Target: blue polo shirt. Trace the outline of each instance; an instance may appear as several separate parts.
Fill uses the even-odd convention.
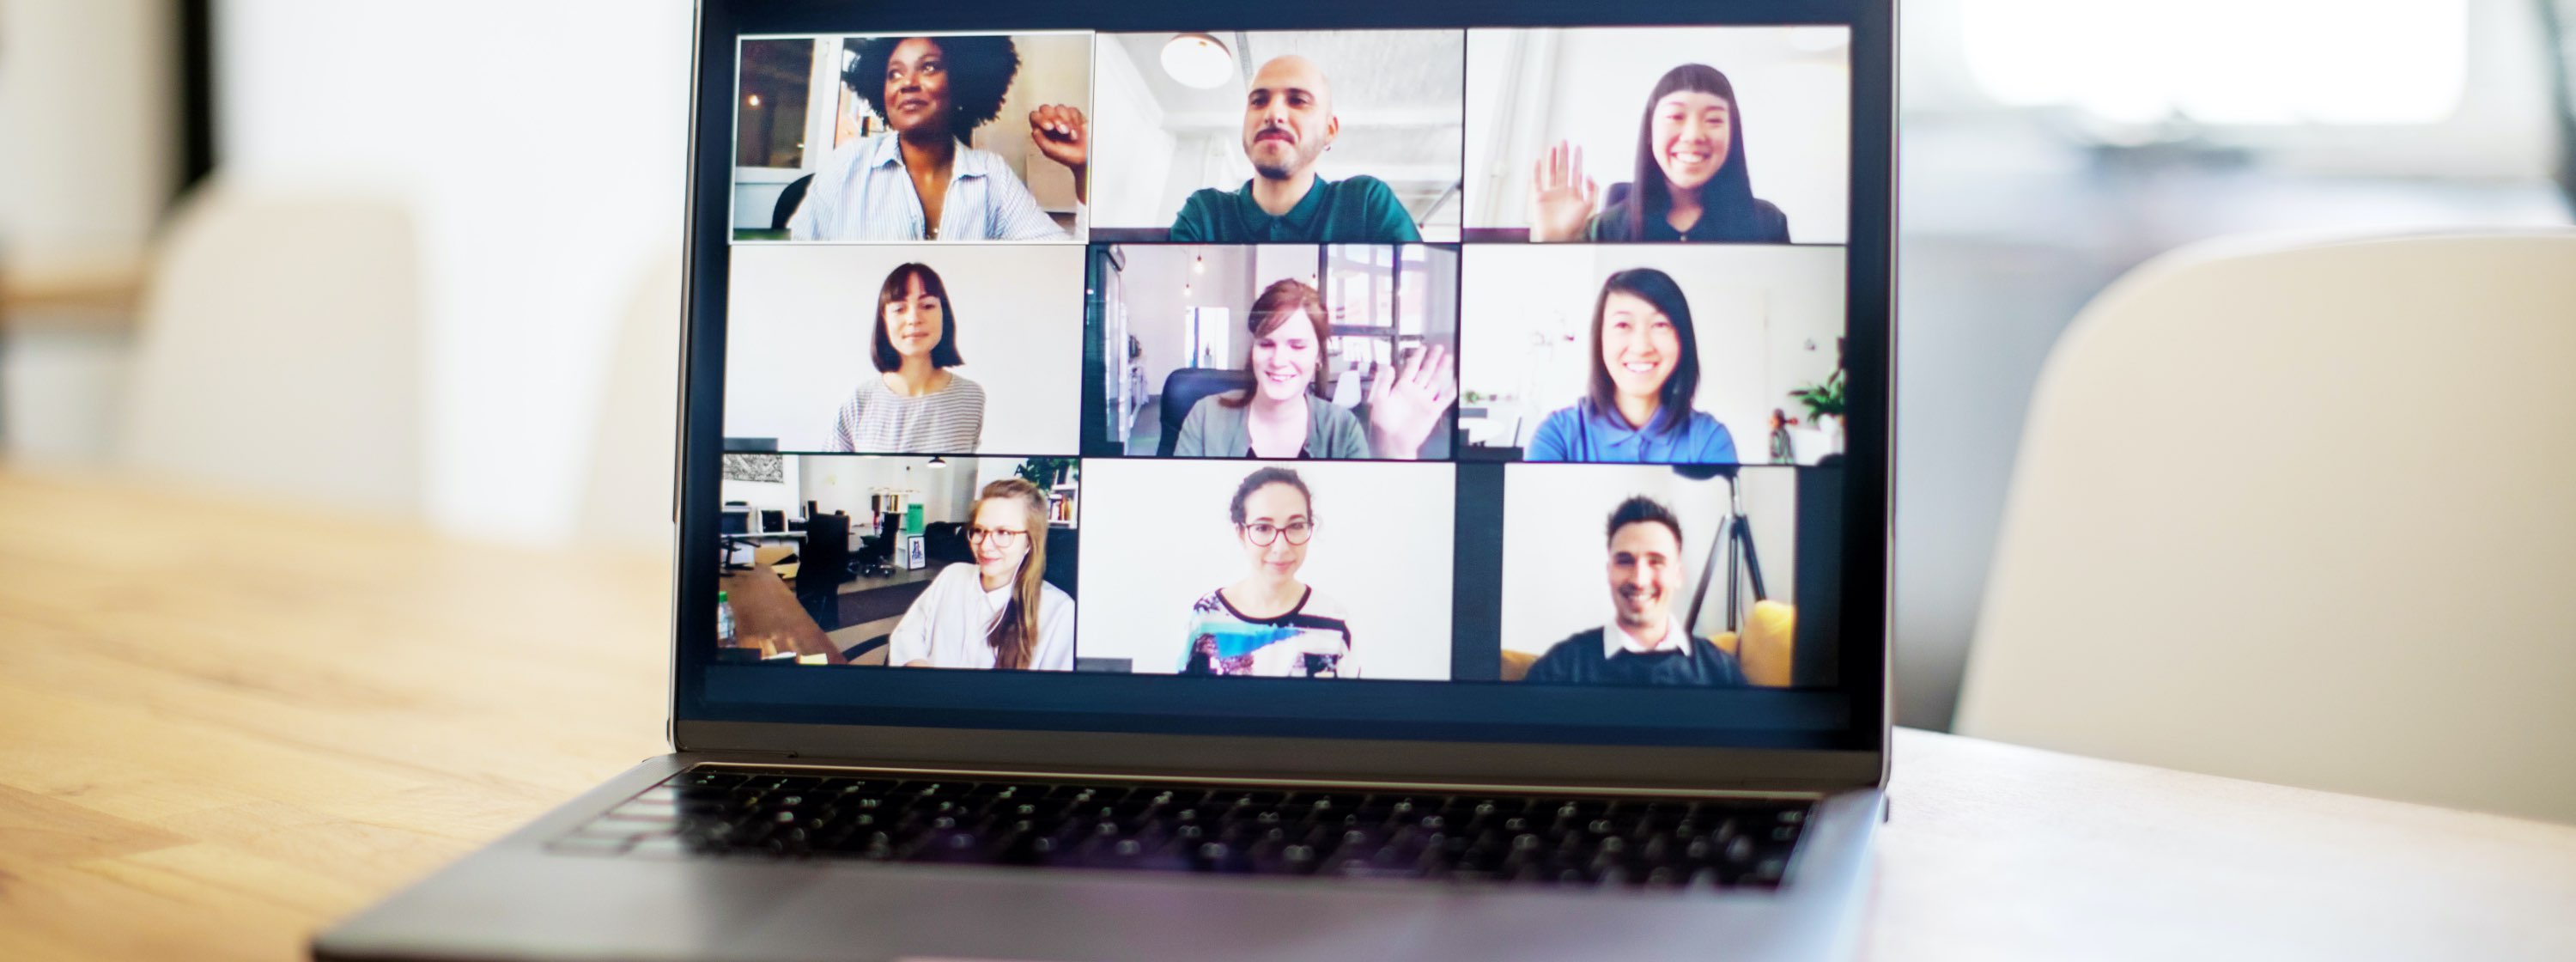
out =
[[[1631,428],[1617,412],[1602,412],[1587,398],[1549,415],[1539,426],[1523,457],[1528,461],[1646,463],[1733,464],[1739,461],[1729,430],[1708,413],[1692,410],[1679,426],[1666,426],[1667,419],[1659,416],[1644,429]]]

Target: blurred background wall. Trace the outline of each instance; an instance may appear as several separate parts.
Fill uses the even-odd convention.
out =
[[[431,4],[298,0],[5,0],[0,17],[0,448],[18,466],[136,464],[267,497],[417,516],[461,536],[664,546],[691,13],[684,0],[462,0]],[[2545,0],[1917,0],[1903,4],[1900,212],[1900,463],[1895,635],[1900,723],[1946,728],[2032,381],[2068,317],[2119,273],[2172,246],[2217,235],[2568,223],[2569,204],[2551,175],[2564,161],[2568,76],[2550,52]],[[154,238],[238,209],[361,212],[408,242],[409,297],[369,356],[412,359],[409,378],[365,377],[337,391],[403,391],[362,446],[323,427],[239,438],[240,448],[313,459],[411,457],[412,493],[390,498],[343,496],[137,459],[121,435],[169,400],[130,384],[139,360],[272,383],[328,383],[309,340],[286,334],[192,340],[172,354],[173,298],[150,295]],[[190,101],[209,102],[210,157],[191,156]],[[282,310],[331,310],[253,300],[204,320]],[[2143,465],[2188,463],[2192,451],[2139,451]],[[179,186],[208,159],[214,172],[183,201]],[[282,400],[318,409],[344,403],[318,391]],[[2251,408],[2225,430],[2263,430],[2264,412]],[[192,73],[189,36],[211,69]]]

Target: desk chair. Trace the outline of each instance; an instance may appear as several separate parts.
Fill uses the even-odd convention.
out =
[[[894,538],[890,535],[861,535],[859,548],[854,557],[857,576],[870,578],[889,577],[894,573],[891,563],[894,547]]]
[[[782,190],[773,207],[770,228],[777,231],[789,230],[789,222],[809,191],[814,175],[809,173],[790,182]]]
[[[1252,376],[1242,369],[1183,368],[1174,370],[1165,380],[1159,399],[1160,435],[1157,446],[1157,455],[1167,457],[1173,454],[1180,429],[1189,412],[1200,400],[1209,396],[1245,390],[1252,386]]]
[[[272,193],[217,178],[182,200],[153,251],[125,404],[121,457],[131,466],[194,484],[333,508],[403,515],[421,510],[425,470],[422,291],[418,247],[410,214],[395,201]]]
[[[849,578],[849,528],[847,515],[822,515],[809,519],[794,587],[795,596],[826,632],[839,627],[839,585]]]
[[[1956,721],[1959,733],[2206,773],[2576,822],[2576,590],[2576,376],[2576,231],[2484,236],[2417,236],[2298,246],[2218,242],[2168,254],[2131,272],[2086,306],[2056,345],[2034,393]]]

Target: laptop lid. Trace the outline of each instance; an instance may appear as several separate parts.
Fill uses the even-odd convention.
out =
[[[712,0],[700,4],[692,139],[673,728],[677,748],[968,767],[1631,787],[1815,787],[1876,783],[1884,774],[1892,311],[1892,8],[1885,0],[1416,4],[1334,0],[1222,11],[1187,3],[990,2],[947,7]]]

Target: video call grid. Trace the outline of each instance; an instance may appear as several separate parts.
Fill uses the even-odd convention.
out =
[[[1052,451],[1031,455],[1008,455],[968,450],[917,449],[906,451],[833,452],[790,450],[778,452],[785,455],[846,453],[859,454],[1000,458],[1041,456],[1050,457],[1075,457],[1077,466],[1099,461],[1158,460],[1155,456],[1096,449],[1081,440],[1089,434],[1098,406],[1087,391],[1082,403],[1083,417],[1075,451]],[[1459,243],[1439,245],[1460,253],[1460,266],[1448,279],[1451,304],[1459,304],[1466,285],[1467,263],[1481,247],[1522,248],[1524,244],[1467,233]],[[1202,247],[1207,245],[1182,240],[1139,238],[1111,242],[1099,240],[1096,234],[1091,244],[1079,245],[1074,240],[1036,243],[1062,247],[1084,246],[1087,260],[1113,247]],[[1449,464],[1489,462],[1497,459],[1468,447],[1464,428],[1449,427],[1450,446],[1447,455],[1423,461]],[[1471,359],[1460,330],[1452,326],[1453,356],[1462,367]],[[1086,341],[1096,317],[1090,289],[1085,290]],[[937,241],[929,243],[943,249],[953,249],[973,242]],[[1382,463],[1401,463],[1401,459],[1367,458],[1354,460]],[[1841,244],[1810,244],[1805,246],[1841,248]],[[795,243],[832,244],[839,242],[811,241]],[[1465,149],[1462,138],[1460,158],[1463,166]],[[761,246],[758,242],[744,242],[746,247]],[[1239,460],[1258,460],[1247,456]],[[1078,357],[1075,364],[1084,365]]]

